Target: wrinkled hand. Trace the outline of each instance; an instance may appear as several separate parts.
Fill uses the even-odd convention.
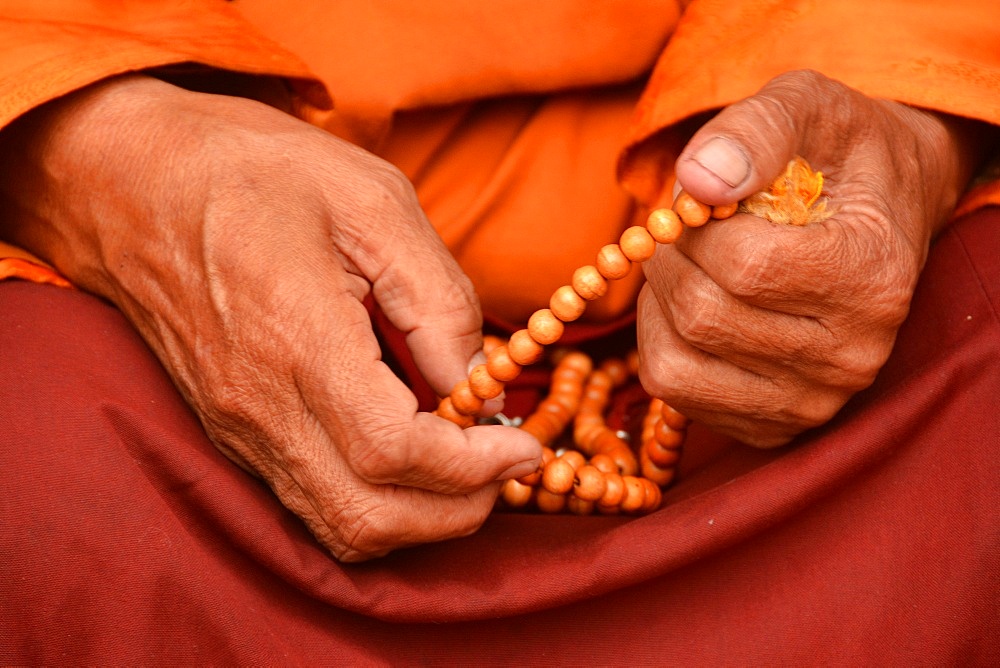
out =
[[[465,535],[477,529],[493,507],[500,480],[534,471],[540,454],[537,441],[517,430],[487,425],[466,430],[417,409],[416,398],[383,362],[363,300],[370,292],[394,324],[403,331],[418,366],[438,392],[445,395],[466,373],[481,345],[481,315],[472,287],[426,220],[409,185],[398,172],[374,156],[272,108],[250,100],[194,93],[145,77],[127,77],[102,84],[55,106],[30,134],[46,141],[30,153],[46,172],[25,168],[20,207],[41,207],[9,233],[51,261],[77,283],[116,302],[149,343],[201,419],[211,439],[232,458],[264,478],[280,498],[340,560],[368,559],[402,546]]]
[[[695,134],[677,161],[677,182],[697,199],[713,205],[738,201],[766,187],[796,153],[825,175],[832,218],[803,227],[775,225],[745,213],[686,232],[675,246],[662,247],[644,267],[648,280],[639,304],[641,377],[646,388],[692,418],[750,444],[772,447],[830,419],[854,393],[870,385],[891,351],[897,331],[904,319],[933,234],[944,224],[973,168],[972,142],[957,122],[893,102],[872,99],[813,72],[794,72],[776,78],[754,96],[722,111]]]

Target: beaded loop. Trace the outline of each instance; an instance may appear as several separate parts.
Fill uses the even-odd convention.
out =
[[[543,513],[606,514],[654,512],[662,503],[662,489],[674,481],[689,419],[656,397],[651,399],[643,422],[637,450],[603,421],[612,392],[638,374],[638,353],[633,350],[625,360],[607,359],[596,370],[591,359],[582,352],[562,350],[549,356],[554,365],[548,394],[519,427],[538,438],[544,452],[538,470],[519,479],[504,481],[499,499],[502,506],[514,509],[535,508]],[[483,349],[488,361],[471,369],[468,380],[460,381],[440,403],[435,414],[464,428],[476,423],[472,416],[481,411],[485,402],[502,394],[505,384],[517,378],[523,367],[540,361],[545,353],[545,347],[556,343],[564,333],[564,323],[580,319],[588,303],[607,294],[609,280],[620,280],[630,273],[633,262],[645,262],[654,255],[657,244],[675,244],[685,229],[732,217],[739,209],[766,217],[773,222],[783,222],[787,217],[769,218],[767,207],[793,204],[809,212],[809,217],[789,220],[789,224],[805,224],[829,215],[821,199],[822,173],[812,172],[803,159],[797,157],[767,190],[739,203],[710,206],[681,191],[671,207],[651,211],[645,225],[624,229],[617,244],[607,244],[599,250],[594,265],[584,265],[574,272],[570,283],[555,290],[547,308],[539,309],[529,319],[526,328],[514,332],[506,342],[494,336],[484,336]],[[558,455],[551,449],[572,423],[573,449],[560,450]],[[810,187],[790,187],[803,179]]]

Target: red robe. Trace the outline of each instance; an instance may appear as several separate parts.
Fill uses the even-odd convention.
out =
[[[0,664],[541,664],[574,665],[713,664],[984,665],[1000,663],[1000,477],[996,460],[1000,429],[1000,212],[989,184],[972,194],[933,249],[892,356],[873,386],[859,394],[828,424],[775,451],[755,451],[693,426],[678,479],[658,512],[642,518],[496,514],[472,537],[402,551],[368,564],[342,565],[333,560],[269,491],[215,450],[155,359],[116,310],[81,292],[11,280],[0,288]],[[998,9],[973,2],[746,3],[694,1],[683,15],[673,2],[610,2],[599,11],[579,2],[409,3],[237,3],[31,3],[0,4],[0,119],[3,123],[59,94],[117,72],[194,61],[213,67],[285,77],[292,84],[299,114],[394,161],[413,179],[428,214],[470,274],[495,322],[518,320],[626,223],[668,184],[687,118],[745,96],[785,68],[813,67],[871,94],[1000,123]],[[636,283],[622,284],[575,336],[588,336],[629,319]],[[518,272],[504,263],[508,248],[517,249]],[[387,331],[387,352],[400,351]]]

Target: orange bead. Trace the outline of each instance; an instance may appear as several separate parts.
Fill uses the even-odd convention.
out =
[[[536,505],[541,512],[553,514],[562,512],[565,508],[567,503],[567,494],[562,494],[552,493],[543,487],[539,487],[535,494],[535,501]]]
[[[673,209],[678,215],[685,225],[692,227],[699,227],[708,222],[711,217],[711,207],[695,199],[685,191],[681,191],[673,204]]]
[[[623,278],[629,274],[631,270],[631,263],[622,251],[618,244],[609,244],[602,247],[598,254],[596,265],[598,270],[603,277],[610,280],[617,280]]]
[[[450,395],[451,402],[457,412],[467,415],[473,415],[483,408],[484,401],[473,393],[468,380],[462,380],[455,385]]]
[[[640,364],[640,356],[637,349],[633,349],[626,355],[626,362],[630,375],[638,375]]]
[[[555,458],[554,452],[548,447],[543,444],[541,461],[536,471],[532,473],[517,479],[521,484],[533,487],[538,486],[541,481],[542,476],[545,465]]]
[[[667,208],[661,208],[652,211],[647,219],[646,227],[650,234],[655,241],[662,244],[672,244],[679,238],[683,230],[683,224],[680,218],[675,211]]]
[[[532,314],[529,319],[527,325],[527,331],[533,340],[542,345],[549,345],[557,342],[564,332],[564,325],[562,321],[556,317],[550,309],[539,309]]]
[[[623,254],[632,262],[644,262],[652,257],[656,249],[656,243],[650,233],[645,227],[636,225],[628,228],[621,234],[619,241],[619,246]]]
[[[604,372],[609,378],[613,387],[620,387],[625,384],[629,377],[629,370],[626,362],[619,358],[607,358],[601,365],[600,370]]]
[[[559,363],[560,367],[577,371],[580,375],[585,377],[590,374],[593,368],[593,363],[591,359],[587,354],[577,351],[571,351],[563,356]]]
[[[527,329],[522,329],[515,332],[510,338],[507,345],[507,350],[510,357],[513,361],[522,366],[526,366],[534,363],[540,360],[544,352],[544,347],[532,338]]]
[[[572,467],[575,472],[586,464],[586,459],[583,454],[575,450],[567,450],[561,454],[560,454],[558,458],[568,462]]]
[[[668,449],[678,449],[684,442],[685,432],[673,429],[665,421],[661,419],[656,424],[654,428],[654,438],[656,442]]]
[[[435,412],[436,415],[453,423],[463,428],[471,427],[475,424],[475,420],[469,415],[461,413],[454,408],[450,397],[445,397],[439,404]]]
[[[622,439],[615,434],[610,428],[604,427],[601,433],[593,442],[593,447],[596,452],[609,454],[621,448],[629,449]]]
[[[487,356],[494,349],[503,345],[504,343],[503,339],[495,335],[483,335],[483,351]]]
[[[644,502],[639,511],[643,513],[650,513],[658,509],[662,501],[662,490],[656,483],[649,479],[643,479],[643,483],[645,490]]]
[[[690,420],[681,413],[669,405],[664,403],[661,408],[661,415],[664,422],[672,428],[677,430],[681,430],[685,429]]]
[[[608,455],[604,453],[599,453],[592,456],[589,461],[589,465],[594,467],[606,474],[609,473],[617,473],[618,469],[613,459]]]
[[[555,291],[550,299],[549,307],[553,314],[563,322],[570,322],[576,320],[582,316],[586,309],[586,300],[578,294],[574,288],[570,285],[566,285],[560,287]]]
[[[625,493],[624,480],[621,475],[615,472],[605,473],[605,493],[597,503],[601,506],[618,506],[623,498]]]
[[[607,393],[614,387],[613,379],[610,373],[602,367],[592,372],[587,382],[586,391],[593,390],[598,390]]]
[[[623,475],[624,489],[624,493],[620,504],[621,508],[624,512],[634,513],[640,511],[645,504],[646,490],[645,486],[641,479],[632,475]]]
[[[520,374],[522,367],[511,358],[507,345],[502,345],[490,351],[487,355],[487,369],[490,375],[495,379],[502,382],[508,382],[514,380]]]
[[[504,482],[501,494],[503,501],[509,506],[513,508],[520,508],[526,506],[530,501],[534,491],[532,487],[519,483],[517,480],[509,479]]]
[[[588,301],[600,298],[607,292],[608,284],[605,278],[595,266],[590,265],[586,265],[577,269],[574,273],[572,279],[572,286],[574,290],[579,296]]]
[[[582,500],[594,502],[602,498],[606,490],[605,474],[594,466],[590,465],[584,465],[577,469],[574,481],[573,494]]]
[[[470,371],[469,378],[469,385],[473,394],[481,399],[486,400],[492,399],[500,395],[504,390],[504,384],[491,375],[486,364],[478,364]]]
[[[545,465],[542,476],[542,487],[551,493],[556,494],[565,494],[573,488],[575,473],[573,466],[567,461],[561,458],[557,458]]]
[[[566,498],[566,508],[570,513],[583,516],[593,514],[595,507],[595,503],[592,501],[582,499],[574,495],[568,495]]]
[[[681,449],[667,448],[653,440],[643,443],[643,449],[649,459],[657,466],[661,468],[665,468],[675,466],[680,458]]]
[[[673,480],[676,470],[673,466],[664,468],[657,465],[651,461],[646,450],[641,450],[640,461],[640,466],[643,477],[651,481],[660,486],[665,486]]]
[[[737,212],[739,205],[738,201],[730,204],[722,205],[717,205],[712,207],[712,218],[722,220],[732,216]]]
[[[635,476],[639,470],[639,465],[634,453],[627,447],[623,446],[606,452],[615,462],[621,475]]]

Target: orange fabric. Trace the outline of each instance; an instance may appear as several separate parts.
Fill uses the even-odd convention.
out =
[[[64,92],[118,72],[181,62],[290,78],[301,96],[303,117],[388,158],[410,177],[431,220],[474,281],[489,315],[515,324],[548,299],[550,293],[640,214],[626,191],[646,204],[671,185],[673,162],[686,137],[685,120],[751,94],[776,73],[810,66],[871,94],[1000,123],[1000,6],[975,0],[914,0],[733,3],[726,0],[694,0],[682,15],[679,0],[634,0],[596,5],[572,0],[505,0],[489,3],[363,1],[328,3],[311,0],[277,3],[259,0],[91,2],[0,0],[0,124]],[[588,310],[588,319],[619,319],[629,311],[642,277],[637,272]],[[999,189],[984,186],[962,205],[961,211],[1000,200]],[[324,112],[322,89],[309,81],[310,72],[332,92],[337,106]],[[643,81],[655,62],[657,68],[643,94]]]
[[[775,75],[794,69],[812,68],[871,95],[1000,125],[1000,3],[977,0],[888,0],[876,2],[861,0],[824,0],[820,2],[791,2],[784,0],[739,3],[728,0],[696,0],[688,8],[680,25],[661,57],[641,101],[619,172],[624,184],[640,200],[650,205],[668,186],[669,169],[682,145],[682,138],[668,130],[684,120],[749,96]]]
[[[164,65],[189,62],[252,73],[290,77],[310,100],[320,105],[325,95],[315,84],[309,83],[310,73],[298,59],[256,32],[224,0],[111,0],[83,2],[68,0],[0,0],[0,118],[0,127],[42,103],[112,75]]]

